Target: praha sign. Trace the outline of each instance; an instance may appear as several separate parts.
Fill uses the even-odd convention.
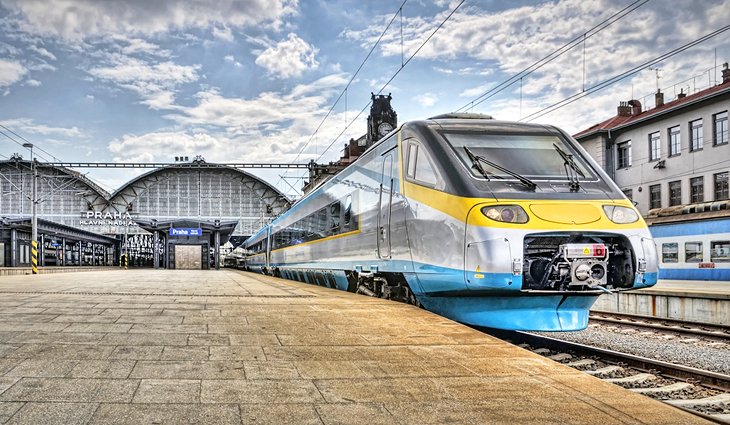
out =
[[[85,225],[130,226],[136,225],[131,215],[127,212],[104,212],[106,213],[98,212],[89,211],[81,213],[80,225]]]

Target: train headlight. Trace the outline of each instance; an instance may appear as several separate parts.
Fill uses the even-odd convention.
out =
[[[635,210],[627,207],[611,205],[604,205],[603,208],[606,215],[611,221],[617,224],[625,224],[632,223],[638,221],[639,217]]]
[[[491,220],[502,222],[523,224],[528,222],[529,218],[523,208],[517,205],[504,205],[502,206],[491,206],[482,208],[482,213]]]

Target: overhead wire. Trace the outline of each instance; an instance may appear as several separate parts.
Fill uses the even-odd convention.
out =
[[[54,155],[38,146],[34,144],[22,136],[18,134],[6,126],[0,123],[0,127],[4,129],[27,143],[30,143],[34,145],[34,149],[36,149],[46,154],[57,161],[57,162],[61,162],[61,160]],[[22,146],[22,144],[11,138],[10,139],[14,141]],[[6,137],[10,137],[8,136],[6,135]],[[46,159],[44,158],[44,160],[48,160]]]
[[[299,159],[306,148],[317,135],[319,131],[341,99],[346,95],[348,89],[380,42],[399,14],[402,14],[402,9],[408,0],[403,0],[403,1],[398,9],[393,15],[389,22],[358,67],[346,85],[320,122],[313,133],[302,147],[293,162],[295,162]],[[286,171],[280,178],[279,182],[277,184],[286,176]]]
[[[506,89],[564,54],[581,44],[584,44],[587,39],[597,34],[616,22],[650,1],[651,0],[637,0],[605,19],[601,22],[571,40],[534,63],[478,96],[455,111],[460,112],[478,105]]]
[[[422,49],[455,13],[463,4],[467,0],[461,0],[431,33],[409,57],[393,75],[388,80],[376,94],[381,94],[388,86],[410,62],[411,60],[415,58]],[[316,161],[319,161],[324,155],[362,114],[370,105],[372,101],[369,101],[328,146],[318,158]]]
[[[584,91],[574,94],[520,119],[520,121],[525,121],[530,122],[540,117],[570,104],[580,99],[637,73],[647,68],[712,38],[729,30],[730,30],[730,25],[727,25],[692,41],[645,62],[641,64],[590,87]]]

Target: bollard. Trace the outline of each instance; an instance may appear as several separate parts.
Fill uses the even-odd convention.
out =
[[[37,241],[33,240],[32,242],[31,240],[31,258],[32,274],[38,274],[38,262],[37,258],[38,254],[38,250],[37,248],[38,246]]]

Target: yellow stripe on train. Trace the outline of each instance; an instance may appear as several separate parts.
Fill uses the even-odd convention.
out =
[[[455,195],[403,181],[403,191],[407,197],[451,216],[460,221],[464,221],[469,216],[468,224],[477,226],[511,228],[524,228],[544,230],[579,229],[584,228],[608,230],[645,229],[646,225],[638,212],[639,221],[628,224],[617,224],[608,219],[603,210],[603,205],[618,205],[633,209],[631,202],[625,199],[583,200],[521,200],[507,199],[499,201],[492,198],[469,198]],[[523,208],[529,217],[529,221],[523,224],[499,222],[491,220],[481,213],[475,214],[468,214],[475,206],[480,208],[489,205],[518,205]]]

